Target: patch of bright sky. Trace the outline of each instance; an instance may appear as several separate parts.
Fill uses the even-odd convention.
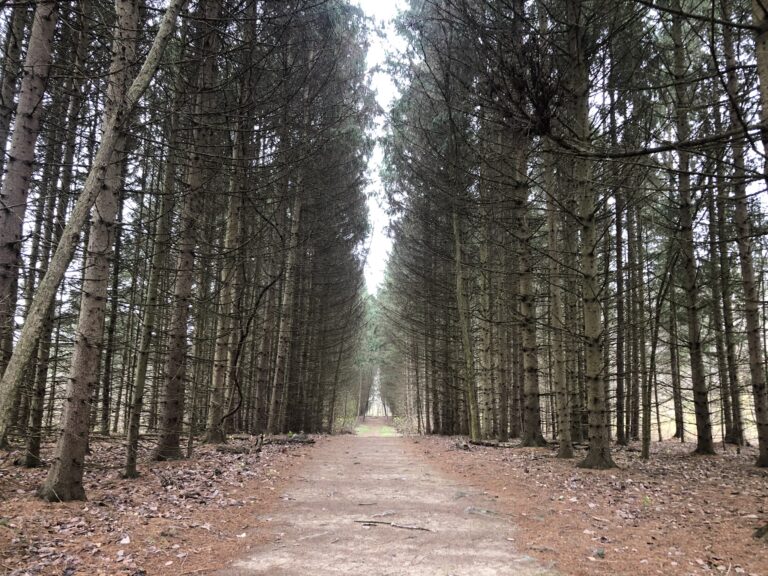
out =
[[[376,91],[378,103],[386,113],[399,94],[395,85],[385,68],[387,53],[396,51],[404,47],[404,40],[396,34],[392,21],[399,11],[405,8],[405,0],[356,0],[367,16],[375,20],[378,28],[383,26],[383,35],[371,34],[367,62],[369,70],[381,68],[373,74],[371,80],[372,88]],[[388,218],[384,205],[385,201],[379,171],[383,161],[383,149],[377,144],[369,162],[368,173],[370,183],[367,190],[369,215],[372,231],[369,239],[370,245],[365,270],[366,285],[369,293],[376,294],[380,285],[383,281],[388,257],[393,243],[386,233]],[[381,115],[377,120],[377,136],[382,136],[386,119]]]

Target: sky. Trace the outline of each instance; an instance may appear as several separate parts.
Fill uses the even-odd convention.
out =
[[[369,216],[372,228],[369,251],[365,269],[366,284],[369,293],[376,295],[379,285],[383,282],[386,264],[392,243],[385,233],[388,220],[384,207],[379,203],[384,201],[382,186],[379,176],[379,170],[384,153],[378,144],[370,159],[368,169],[369,174],[368,201]],[[378,24],[384,24],[385,34],[383,38],[375,34],[371,35],[367,62],[369,70],[377,66],[384,66],[388,52],[403,46],[403,42],[396,34],[391,21],[405,5],[404,0],[357,0],[358,4],[368,16],[375,19]],[[386,72],[380,71],[373,74],[371,82],[372,88],[376,91],[378,103],[385,111],[389,110],[391,102],[399,95],[392,80]],[[385,121],[384,117],[377,118],[378,135],[381,135]]]

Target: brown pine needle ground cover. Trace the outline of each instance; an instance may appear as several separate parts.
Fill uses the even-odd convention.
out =
[[[265,445],[260,453],[246,453],[256,446],[255,439],[240,438],[229,442],[226,447],[242,448],[246,454],[221,453],[213,446],[196,446],[192,459],[162,463],[147,463],[149,443],[142,450],[141,477],[135,480],[124,480],[119,478],[124,451],[120,440],[94,440],[85,479],[88,502],[49,504],[36,498],[34,492],[45,477],[48,468],[30,470],[12,465],[19,452],[1,453],[5,458],[0,465],[0,575],[119,575],[197,574],[225,566],[260,540],[259,519],[279,498],[282,483],[293,467],[301,462],[308,449],[300,446]],[[53,448],[48,445],[43,459],[49,459]]]
[[[551,449],[506,449],[472,446],[468,451],[457,448],[456,439],[429,437],[410,440],[415,465],[422,458],[464,483],[497,497],[500,509],[510,513],[516,548],[567,575],[665,575],[736,574],[768,575],[768,543],[753,538],[754,530],[768,522],[768,471],[753,468],[754,450],[746,449],[739,456],[732,448],[716,457],[690,456],[692,446],[673,443],[655,444],[651,463],[642,462],[637,451],[618,450],[614,453],[621,470],[592,471],[575,468],[573,462],[558,461]],[[33,492],[45,475],[45,469],[25,470],[10,463],[19,453],[10,453],[0,468],[0,574],[177,575],[210,573],[245,555],[270,534],[261,523],[279,503],[285,483],[299,472],[308,448],[264,445],[262,453],[221,453],[211,446],[197,447],[193,460],[144,465],[142,478],[130,482],[118,479],[123,447],[115,440],[95,441],[87,477],[88,503],[47,504],[36,499]],[[227,446],[246,449],[255,445],[251,439],[238,439]]]
[[[673,442],[654,443],[651,462],[643,462],[635,448],[615,451],[614,457],[620,469],[599,472],[574,467],[585,454],[579,450],[576,461],[559,461],[551,449],[496,448],[473,446],[466,451],[453,439],[432,437],[414,439],[415,447],[438,467],[498,498],[500,508],[509,511],[518,529],[515,539],[521,552],[531,554],[567,575],[673,575],[732,574],[768,575],[768,541],[753,538],[754,530],[768,522],[768,471],[754,468],[756,450],[747,448],[739,456],[733,447],[718,447],[718,457],[692,456],[693,445]]]

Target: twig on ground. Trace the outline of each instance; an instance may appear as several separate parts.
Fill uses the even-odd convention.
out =
[[[402,525],[391,522],[371,520],[355,520],[354,523],[360,523],[364,525],[384,525],[389,526],[395,528],[420,531],[435,532],[428,528],[417,526]]]

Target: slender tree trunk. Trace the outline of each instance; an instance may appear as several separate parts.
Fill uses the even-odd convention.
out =
[[[83,97],[81,91],[83,78],[74,73],[67,83],[66,92],[71,94],[67,108],[65,125],[67,129],[63,152],[61,181],[56,198],[55,212],[46,218],[42,248],[41,265],[39,276],[44,277],[47,272],[51,252],[55,250],[59,243],[63,232],[66,214],[70,199],[74,175],[73,164],[77,139],[77,125]],[[55,297],[49,305],[38,341],[37,362],[35,373],[35,391],[31,411],[30,428],[27,438],[25,465],[31,467],[39,465],[46,390],[51,352],[51,337],[54,326]],[[87,0],[81,0],[79,6],[79,16],[80,32],[74,52],[73,71],[80,70],[85,59],[88,44],[89,20],[85,16],[88,6]],[[50,399],[54,397],[55,381],[54,377]],[[30,303],[34,296],[30,294]],[[57,331],[56,341],[60,337]]]
[[[277,352],[272,384],[267,429],[268,433],[275,434],[278,430],[278,399],[285,384],[286,367],[292,338],[294,297],[298,272],[298,252],[300,248],[300,231],[302,204],[301,190],[297,188],[291,212],[291,222],[288,251],[286,256],[284,278],[284,283],[277,340]]]
[[[764,359],[759,299],[752,255],[751,225],[747,201],[745,179],[737,177],[734,189],[734,198],[736,202],[735,218],[742,283],[744,293],[747,340],[749,355],[750,372],[755,410],[755,418],[757,429],[759,454],[756,465],[760,467],[768,467],[768,400]],[[743,174],[743,153],[740,160],[736,160],[736,169]]]
[[[571,433],[571,418],[567,385],[566,364],[564,341],[566,328],[563,307],[563,298],[559,264],[561,256],[558,225],[559,215],[555,200],[554,157],[548,150],[545,154],[545,192],[547,196],[547,217],[548,239],[550,310],[552,341],[552,359],[553,367],[552,376],[555,399],[559,446],[557,454],[557,458],[570,458],[574,457]]]
[[[205,440],[210,443],[220,443],[226,441],[226,433],[223,426],[225,395],[228,381],[229,363],[231,356],[232,333],[235,311],[237,262],[240,239],[241,200],[240,183],[241,174],[239,167],[243,154],[241,140],[246,136],[240,133],[243,127],[239,126],[240,130],[236,130],[233,148],[233,164],[235,170],[230,183],[230,194],[226,220],[227,224],[223,249],[224,257],[220,278],[218,312],[220,320],[217,330],[213,372],[213,384]]]
[[[524,381],[523,386],[524,408],[525,414],[522,438],[522,446],[542,446],[546,444],[541,429],[541,414],[539,380],[538,346],[536,326],[535,295],[533,277],[533,263],[526,212],[528,203],[528,191],[525,187],[515,192],[517,203],[517,229],[520,236],[517,240],[518,258],[520,265],[519,288],[520,312],[522,327],[522,341]],[[518,162],[516,178],[522,178],[523,162]]]
[[[646,331],[648,311],[645,304],[645,267],[643,235],[641,212],[637,205],[629,209],[631,213],[631,221],[628,217],[630,239],[636,259],[633,263],[635,270],[633,291],[636,314],[638,359],[635,369],[639,374],[639,400],[638,407],[642,413],[641,423],[638,427],[641,440],[641,458],[649,459],[651,435],[651,387],[647,363],[647,345]]]
[[[482,237],[480,249],[481,318],[479,324],[481,346],[480,355],[481,367],[480,371],[481,386],[483,397],[483,429],[485,437],[490,437],[493,431],[490,423],[493,418],[492,412],[493,400],[493,371],[495,359],[495,351],[493,347],[493,300],[492,289],[493,285],[491,257],[492,251],[490,246],[493,233],[491,198],[488,185],[484,191],[482,214]]]
[[[67,402],[63,416],[61,436],[57,444],[54,462],[45,482],[39,491],[40,497],[50,501],[81,500],[85,498],[82,480],[89,433],[89,411],[92,394],[98,383],[99,367],[103,339],[108,287],[110,259],[114,243],[116,217],[120,201],[123,165],[126,157],[126,135],[122,129],[114,140],[112,161],[105,170],[103,184],[97,198],[90,229],[80,310],[67,393]],[[130,79],[129,74],[134,64],[139,22],[139,4],[137,0],[119,0],[116,5],[117,17],[112,50],[112,60],[105,112],[109,117],[117,114],[124,106]]]
[[[497,298],[499,325],[498,331],[499,335],[499,358],[497,362],[498,370],[499,396],[498,410],[499,414],[499,429],[498,438],[500,442],[507,442],[509,439],[509,369],[508,371],[510,341],[509,340],[508,314],[506,306],[501,302],[501,298]]]
[[[37,341],[43,330],[47,313],[78,244],[81,230],[98,195],[118,137],[119,128],[130,113],[149,84],[159,63],[166,44],[174,29],[176,18],[185,0],[171,0],[160,24],[156,37],[139,73],[131,85],[123,106],[105,115],[105,128],[88,176],[47,271],[40,284],[27,316],[16,346],[0,382],[0,438],[4,438],[11,421],[14,395],[20,383],[25,368],[37,349]]]
[[[114,239],[114,260],[112,273],[110,309],[104,357],[103,361],[104,365],[102,373],[102,386],[100,432],[105,436],[109,434],[110,414],[113,386],[113,361],[115,350],[115,340],[118,317],[119,284],[121,270],[122,228],[122,217],[124,198],[122,194],[118,194],[118,203],[116,214],[115,230],[113,231]],[[123,183],[122,177],[120,182],[121,188]]]
[[[0,150],[5,151],[10,131],[11,119],[16,108],[15,93],[20,77],[21,65],[20,59],[25,30],[29,19],[29,8],[25,3],[17,2],[13,6],[9,19],[4,44],[2,70],[2,80],[0,84]],[[5,159],[5,154],[0,154],[0,185],[4,177]]]
[[[186,192],[181,210],[178,247],[177,271],[173,297],[173,308],[169,328],[169,346],[166,361],[162,401],[160,437],[154,455],[158,461],[181,458],[180,441],[181,428],[184,414],[184,398],[187,369],[187,343],[189,323],[189,311],[192,295],[196,242],[203,210],[203,191],[210,176],[210,168],[204,156],[212,140],[210,121],[214,113],[215,103],[214,81],[216,72],[215,57],[219,45],[217,24],[221,8],[221,0],[205,0],[199,4],[201,43],[199,53],[201,57],[197,87],[198,91],[195,114],[197,124],[193,130],[193,138],[186,183]]]
[[[469,309],[465,291],[462,262],[463,256],[460,221],[457,209],[454,205],[452,216],[452,220],[454,243],[454,259],[455,293],[459,317],[459,325],[463,350],[465,379],[465,395],[468,412],[470,438],[474,441],[480,440],[481,435],[477,391],[475,385],[470,327]]]
[[[46,88],[52,59],[54,35],[59,15],[59,2],[47,0],[38,2],[35,10],[28,49],[23,67],[23,73],[18,102],[16,119],[9,152],[7,169],[0,192],[0,299],[0,374],[9,362],[12,349],[17,292],[21,253],[22,231],[35,161],[35,147],[40,130],[40,120],[44,106],[40,105]],[[16,9],[26,10],[25,6]]]
[[[703,357],[698,298],[699,286],[693,232],[693,205],[691,193],[690,170],[690,153],[685,149],[679,149],[678,154],[678,195],[680,226],[679,232],[682,280],[686,296],[686,304],[688,331],[688,343],[691,365],[691,374],[697,430],[697,446],[695,452],[701,454],[714,454],[710,409]],[[681,17],[674,14],[672,28],[672,39],[674,43],[674,75],[676,80],[675,91],[675,116],[677,136],[679,142],[689,140],[690,132],[688,116],[689,104],[688,90],[684,84],[686,66]],[[674,7],[680,9],[679,0],[675,0]]]
[[[41,375],[41,359],[50,352],[50,339],[39,342],[37,363],[28,367],[29,386],[31,394],[29,413],[29,427],[26,433],[26,443],[25,466],[30,468],[40,465],[40,447],[42,436],[42,423],[45,405],[45,397],[47,378],[47,370]],[[52,248],[54,220],[57,196],[53,190],[58,188],[58,169],[46,188],[48,196],[44,208],[38,216],[40,224],[45,223],[41,230],[35,230],[40,246],[32,248],[33,255],[39,248],[39,257],[30,257],[30,273],[25,290],[25,301],[31,302],[35,284],[34,279],[38,272],[42,275],[47,267]],[[61,158],[55,162],[61,165]],[[34,265],[33,260],[40,263]]]
[[[128,421],[125,468],[123,473],[126,478],[138,477],[137,464],[138,443],[146,382],[146,377],[150,354],[150,347],[156,322],[160,291],[160,279],[167,256],[171,215],[176,174],[175,149],[175,129],[176,123],[174,118],[168,130],[168,154],[164,168],[163,186],[156,214],[157,221],[154,232],[155,241],[144,303],[144,314],[142,319],[131,404]]]
[[[738,372],[738,363],[736,351],[736,337],[733,316],[731,264],[730,260],[728,243],[722,243],[727,236],[726,226],[725,191],[719,190],[716,203],[718,226],[718,235],[721,243],[719,247],[720,267],[721,276],[720,281],[721,293],[719,297],[722,302],[724,335],[728,376],[728,386],[731,399],[732,417],[734,432],[734,441],[740,445],[744,445],[744,439],[741,400],[741,390]]]
[[[673,290],[670,300],[670,359],[673,399],[675,419],[675,432],[673,437],[684,441],[685,427],[683,403],[680,374],[678,345],[677,318],[676,297]]]
[[[606,419],[607,403],[602,373],[607,368],[602,365],[603,328],[601,318],[596,250],[598,246],[597,237],[597,210],[596,193],[591,184],[591,163],[589,159],[576,157],[574,161],[574,185],[578,203],[578,211],[582,235],[580,244],[585,350],[585,375],[588,399],[589,447],[587,457],[579,465],[586,468],[615,468],[610,451],[610,430]],[[581,146],[588,150],[590,143],[589,104],[589,83],[588,64],[585,56],[581,0],[568,3],[569,52],[572,78],[570,90],[573,100],[574,132]]]
[[[734,139],[732,146],[734,155],[735,175],[734,198],[736,202],[735,221],[746,312],[747,333],[750,367],[759,449],[757,466],[768,467],[768,392],[765,372],[759,302],[752,252],[751,226],[746,193],[746,182],[744,178],[744,153],[741,141]],[[756,51],[761,100],[761,112],[763,144],[768,143],[768,60],[768,7],[760,0],[753,0],[753,20],[759,31],[756,38]],[[738,89],[738,78],[734,69],[729,76],[729,90]],[[732,124],[737,118],[737,111],[733,108],[731,112]],[[764,174],[768,183],[768,158],[765,163]]]
[[[712,297],[711,302],[712,319],[715,335],[715,346],[717,365],[717,373],[722,407],[724,431],[724,441],[737,444],[732,411],[727,361],[727,356],[724,338],[724,329],[722,303],[722,271],[720,267],[720,241],[718,235],[717,216],[715,202],[716,189],[711,187],[707,195],[707,204],[709,216],[709,224],[708,228],[709,238],[710,277]]]
[[[263,325],[263,333],[260,339],[258,352],[257,363],[258,388],[256,396],[256,431],[260,433],[264,431],[267,425],[269,402],[271,354],[273,335],[273,326],[275,322],[275,310],[279,295],[279,291],[275,290],[268,295]],[[320,365],[318,369],[318,375],[322,374],[322,359],[325,355],[321,355]],[[325,348],[321,344],[321,349]]]
[[[43,173],[40,184],[40,190],[35,205],[35,220],[29,252],[27,271],[24,283],[23,308],[27,310],[32,299],[38,278],[38,271],[47,264],[48,252],[45,264],[41,260],[41,246],[43,223],[44,219],[48,223],[52,222],[61,157],[59,153],[61,148],[58,143],[64,138],[61,129],[48,130]],[[24,378],[24,383],[20,392],[20,404],[17,414],[17,428],[19,436],[26,437],[31,407],[36,393],[34,384],[35,378],[35,365],[29,365]],[[66,98],[60,92],[54,96],[54,103],[50,112],[59,118],[66,107]]]

